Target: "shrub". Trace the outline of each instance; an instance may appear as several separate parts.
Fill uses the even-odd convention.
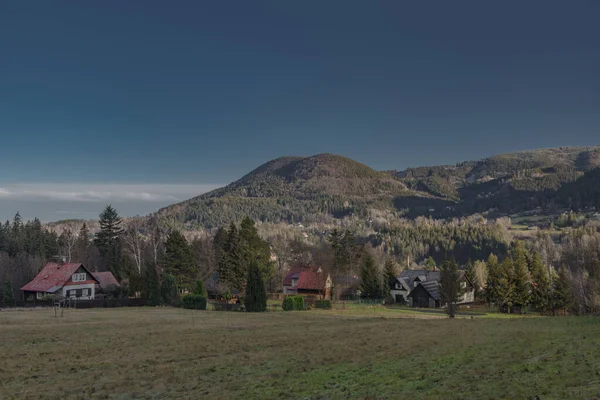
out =
[[[176,280],[174,276],[169,274],[163,274],[163,280],[161,286],[161,293],[163,302],[167,305],[174,306],[179,302],[179,295],[176,284]]]
[[[187,294],[183,296],[182,303],[183,308],[189,309],[206,310],[207,302],[206,297],[200,295],[194,294]]]
[[[244,302],[245,310],[249,312],[262,312],[266,311],[267,302],[265,288],[258,263],[259,262],[254,261],[249,266],[246,289],[246,293],[244,297]]]
[[[315,308],[328,309],[332,309],[332,304],[330,300],[319,300],[315,302]]]
[[[301,296],[287,296],[283,301],[282,306],[283,310],[287,311],[298,310],[303,310],[305,309],[304,304],[304,298]]]
[[[194,294],[202,296],[206,298],[208,297],[207,291],[204,284],[202,280],[198,280],[197,279],[196,284],[194,291]]]

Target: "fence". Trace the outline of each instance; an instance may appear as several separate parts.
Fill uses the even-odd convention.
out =
[[[118,307],[139,307],[146,306],[148,302],[148,299],[138,298],[121,298],[119,299],[106,299],[80,300],[72,299],[70,303],[70,308],[80,309]],[[47,301],[16,301],[10,304],[0,303],[0,308],[25,308],[48,307],[54,307],[54,301],[49,300]]]

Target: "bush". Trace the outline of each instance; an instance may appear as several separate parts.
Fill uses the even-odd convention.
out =
[[[207,302],[206,297],[200,295],[194,294],[187,294],[183,296],[182,303],[183,308],[189,309],[206,310]]]
[[[163,274],[163,280],[161,286],[161,293],[163,302],[167,305],[176,306],[179,301],[179,295],[178,290],[176,285],[176,281],[175,277],[169,274]]]
[[[284,299],[282,306],[283,310],[287,311],[298,310],[303,310],[305,309],[304,304],[304,298],[301,296],[289,296]]]
[[[330,300],[319,300],[315,302],[315,308],[326,309],[332,309],[332,304]]]

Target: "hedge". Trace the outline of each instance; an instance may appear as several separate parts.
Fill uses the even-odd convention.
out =
[[[304,298],[301,296],[289,296],[284,299],[282,306],[283,310],[287,311],[298,310],[305,310],[304,303]]]
[[[330,300],[317,300],[315,303],[315,308],[328,309],[332,309],[332,304]]]
[[[193,309],[206,310],[207,303],[207,299],[201,295],[193,294],[186,294],[182,300],[182,304],[183,308],[189,309]]]

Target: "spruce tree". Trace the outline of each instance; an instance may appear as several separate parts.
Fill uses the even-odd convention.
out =
[[[242,254],[242,258],[245,265],[245,269],[247,269],[249,265],[255,261],[257,261],[264,281],[268,281],[272,278],[274,270],[273,265],[270,259],[271,255],[271,251],[268,242],[262,239],[259,235],[254,222],[250,217],[246,216],[241,222],[239,232],[239,244]]]
[[[573,299],[571,282],[571,278],[566,268],[563,267],[559,269],[558,276],[553,279],[553,283],[552,298],[553,302],[552,306],[553,310],[557,309],[559,310],[563,310],[563,313],[571,307]]]
[[[363,260],[360,275],[361,297],[371,299],[380,299],[382,295],[380,275],[378,272],[372,254],[367,253],[363,256]]]
[[[444,262],[440,270],[440,278],[439,287],[441,299],[442,302],[447,305],[447,312],[450,318],[454,318],[457,306],[456,305],[460,298],[462,292],[459,279],[460,275],[459,276],[458,265],[454,259],[449,259]]]
[[[499,264],[499,274],[496,289],[498,306],[507,306],[508,313],[510,313],[512,307],[515,303],[514,300],[515,296],[514,275],[514,266],[511,258],[507,257],[503,263]]]
[[[468,280],[473,286],[474,294],[475,298],[479,298],[479,284],[477,276],[475,269],[475,264],[469,259],[466,266],[465,273],[466,276]]]
[[[396,266],[392,258],[388,257],[385,262],[384,267],[383,275],[384,291],[385,296],[389,296],[391,290],[395,284],[397,279]]]
[[[121,258],[121,237],[124,231],[121,227],[122,220],[115,209],[109,204],[99,216],[100,230],[96,235],[94,241],[107,267],[115,276],[119,281],[124,277],[122,273],[120,264]]]
[[[179,300],[179,292],[177,286],[176,278],[172,275],[164,272],[161,285],[161,293],[162,299],[165,304],[173,306],[177,304]]]
[[[194,294],[201,296],[205,298],[208,298],[208,294],[203,281],[200,279],[199,278],[196,282],[196,284],[194,290]]]
[[[177,286],[181,289],[192,290],[194,281],[197,275],[195,265],[195,256],[193,250],[181,232],[177,230],[173,230],[169,235],[165,243],[164,270],[167,273],[174,276],[177,282]]]
[[[153,263],[148,262],[145,266],[145,283],[144,287],[145,289],[143,292],[144,297],[148,299],[148,305],[155,306],[162,304],[161,288],[156,267]]]
[[[549,305],[550,281],[546,267],[543,265],[541,257],[538,252],[534,252],[529,265],[532,281],[532,292],[531,301],[536,310],[540,312],[543,312],[547,310]]]
[[[430,270],[436,270],[436,265],[435,261],[430,255],[427,259],[425,264],[427,269]]]
[[[497,256],[493,254],[490,254],[486,263],[486,267],[487,277],[485,291],[486,300],[490,305],[493,303],[499,305],[500,298],[499,289],[499,282],[501,278],[500,264],[499,264]]]
[[[514,270],[513,275],[513,287],[514,291],[513,295],[514,305],[517,305],[523,308],[527,307],[530,301],[531,295],[531,288],[527,254],[522,242],[516,242],[515,247],[513,248],[511,256]]]
[[[248,268],[248,273],[246,285],[246,290],[244,300],[245,308],[247,312],[265,312],[267,304],[265,287],[258,261],[255,260],[251,262]]]
[[[229,287],[239,290],[241,292],[244,288],[247,276],[247,270],[243,258],[243,254],[239,242],[239,237],[237,228],[235,224],[231,223],[227,235],[227,239],[221,252],[221,256],[217,264],[219,280]]]
[[[7,277],[5,280],[3,298],[3,302],[7,305],[14,305],[15,302],[13,288],[11,280]]]
[[[10,227],[10,234],[8,246],[8,250],[9,256],[14,257],[23,252],[25,248],[24,244],[24,240],[22,219],[19,212],[17,212],[13,219],[12,225]]]

